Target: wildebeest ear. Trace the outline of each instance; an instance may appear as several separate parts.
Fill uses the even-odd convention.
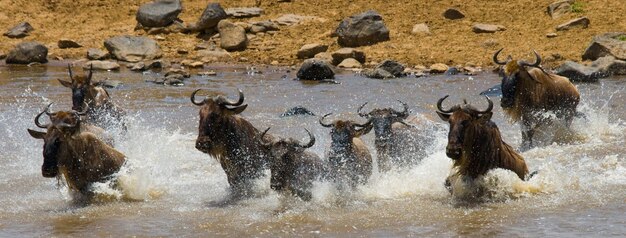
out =
[[[227,109],[229,110],[229,111],[236,115],[236,114],[240,114],[241,113],[246,109],[248,105],[246,104],[238,107],[232,108]]]
[[[30,135],[35,138],[39,139],[43,139],[46,134],[46,132],[41,132],[29,129],[27,129]]]
[[[436,111],[439,117],[444,121],[449,121],[450,115],[448,114],[437,111]]]
[[[478,118],[479,122],[483,123],[486,122],[490,121],[491,118],[493,114],[492,112],[486,112],[488,113],[484,113]]]
[[[72,83],[64,80],[58,79],[59,82],[65,87],[72,88]]]

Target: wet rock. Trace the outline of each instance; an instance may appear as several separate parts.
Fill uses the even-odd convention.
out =
[[[105,40],[104,45],[112,56],[117,59],[122,61],[133,62],[138,62],[144,60],[151,60],[162,57],[162,53],[159,46],[157,42],[147,37],[133,36],[117,36]]]
[[[259,21],[261,22],[256,22],[252,23],[252,24],[249,31],[256,34],[257,33],[271,31],[275,31],[279,30],[279,28],[277,24],[271,21]]]
[[[244,28],[236,25],[226,20],[221,20],[218,25],[218,29],[220,36],[220,47],[228,51],[236,51],[245,50],[247,46],[248,42],[247,36]]]
[[[282,118],[283,117],[297,116],[304,115],[311,116],[315,116],[315,114],[308,109],[302,106],[296,106],[287,110],[279,116]]]
[[[180,0],[155,0],[155,1],[143,4],[138,10],[136,14],[136,19],[142,26],[147,27],[164,27],[169,25],[173,23],[178,17],[178,16],[182,10],[182,5]]]
[[[271,20],[279,25],[288,26],[290,26],[295,25],[301,23],[301,22],[317,20],[318,21],[322,21],[322,19],[314,16],[305,16],[293,14],[285,14],[273,20]]]
[[[297,58],[301,59],[305,59],[314,57],[315,55],[319,53],[324,52],[328,49],[328,45],[316,44],[318,43],[314,43],[312,44],[308,44],[304,45],[298,50],[297,54]]]
[[[456,67],[449,67],[444,73],[444,75],[456,75],[460,73],[460,70]]]
[[[227,16],[235,18],[247,18],[256,17],[260,16],[264,12],[262,8],[254,7],[247,8],[241,7],[239,8],[229,8],[225,9]]]
[[[344,59],[337,67],[342,68],[362,68],[362,64],[356,60],[352,58],[346,58],[348,59]]]
[[[375,11],[370,10],[363,13],[345,18],[339,25],[335,32],[338,37],[338,44],[345,47],[354,47],[372,45],[381,42],[390,40],[389,35],[389,31],[383,21],[382,16]]]
[[[445,64],[440,63],[436,63],[436,64],[431,65],[429,69],[430,69],[430,73],[445,73],[448,69],[449,67]]]
[[[395,77],[403,77],[405,76],[404,72],[405,68],[405,66],[396,61],[392,60],[386,60],[376,66],[376,68],[385,70]]]
[[[621,60],[626,60],[626,32],[612,32],[610,33],[605,33],[600,35],[594,36],[592,41],[583,54],[582,57],[583,60],[595,60],[601,57],[609,55]]]
[[[27,22],[21,22],[3,34],[3,35],[8,37],[11,38],[22,38],[28,36],[28,33],[33,31],[35,29]]]
[[[68,39],[60,39],[57,43],[57,44],[60,49],[73,48],[80,48],[83,46],[75,41]]]
[[[99,49],[93,48],[89,48],[87,52],[87,58],[90,60],[101,60],[105,59],[109,57],[108,53],[103,51]]]
[[[569,30],[575,28],[584,28],[582,29],[588,28],[589,23],[590,25],[590,20],[586,17],[581,17],[569,21],[558,26],[556,28],[557,31],[562,31]]]
[[[192,30],[199,31],[212,29],[216,27],[221,20],[228,18],[226,13],[219,3],[210,3],[206,7],[197,23],[194,25]]]
[[[500,25],[484,24],[480,23],[474,23],[472,27],[472,31],[476,33],[494,33],[498,31],[503,31],[507,29],[504,26]]]
[[[460,10],[453,8],[448,8],[443,14],[443,15],[446,19],[455,20],[464,18],[465,16]]]
[[[394,78],[394,76],[389,72],[383,69],[379,68],[374,68],[376,69],[366,70],[365,70],[362,72],[364,76],[369,77],[367,78],[381,79],[385,79]]]
[[[572,8],[571,6],[574,2],[574,0],[562,0],[551,3],[548,7],[547,11],[550,16],[554,19],[556,19],[562,16],[571,12]]]
[[[626,75],[626,61],[616,59],[615,57],[611,56],[604,56],[592,62],[591,67],[595,67],[595,68],[599,69],[600,72],[603,72],[609,75]]]
[[[44,45],[37,42],[22,42],[15,46],[15,48],[10,51],[5,61],[8,64],[29,64],[34,62],[41,63],[46,63],[47,59],[48,49]]]
[[[86,62],[82,65],[83,69],[88,69],[92,66],[94,70],[119,70],[120,66],[118,63],[110,61],[105,61],[94,60]]]
[[[360,50],[352,48],[341,48],[331,54],[332,58],[332,63],[333,65],[337,65],[347,58],[351,58],[355,59],[361,63],[365,63],[366,58],[364,52]]]
[[[424,23],[422,23],[414,25],[412,29],[411,34],[416,35],[429,35],[432,33],[429,31],[429,27]]]
[[[303,63],[297,73],[297,78],[301,80],[317,80],[334,79],[335,72],[332,70],[332,66],[325,61],[316,59],[306,59]]]
[[[553,38],[559,36],[555,33],[549,33],[545,35],[547,36],[545,37],[549,38]]]
[[[166,77],[173,75],[179,75],[183,77],[181,78],[189,78],[191,75],[187,70],[179,68],[171,68],[167,70],[166,69],[165,76]]]
[[[556,74],[567,77],[572,81],[579,82],[597,82],[599,78],[607,77],[609,75],[601,72],[597,68],[593,67],[585,66],[572,61],[566,61],[556,69]]]

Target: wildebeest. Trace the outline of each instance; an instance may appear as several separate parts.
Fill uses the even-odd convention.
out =
[[[346,120],[337,120],[329,124],[324,123],[324,119],[333,113],[329,113],[320,118],[319,122],[322,126],[332,128],[331,133],[331,146],[328,155],[328,162],[329,174],[340,186],[347,185],[353,188],[360,184],[365,184],[368,180],[372,173],[372,158],[369,151],[363,142],[359,137],[368,133],[373,128],[371,119],[363,124],[358,124],[352,121]]]
[[[524,180],[528,173],[528,169],[522,156],[516,152],[513,148],[503,141],[499,130],[495,123],[491,121],[493,105],[493,102],[487,97],[489,105],[486,110],[480,111],[465,102],[463,105],[456,105],[448,110],[442,109],[442,102],[449,96],[445,96],[437,101],[437,113],[441,119],[448,122],[450,127],[448,137],[448,143],[446,149],[446,155],[454,161],[453,168],[458,172],[453,177],[462,177],[466,179],[474,180],[488,171],[495,168],[500,168],[510,170],[516,173],[520,179]],[[447,179],[446,184],[451,183]]]
[[[91,66],[87,76],[73,75],[70,65],[68,63],[68,70],[71,81],[67,81],[59,79],[58,80],[62,85],[71,89],[72,91],[72,109],[78,111],[83,111],[84,104],[88,106],[86,121],[100,127],[109,129],[114,127],[118,127],[125,131],[126,127],[124,118],[125,114],[124,110],[113,103],[107,90],[103,87],[92,82],[93,70],[93,66]]]
[[[368,113],[360,112],[367,103],[367,102],[360,106],[357,111],[358,115],[367,119],[371,119],[372,121],[375,134],[375,145],[377,152],[377,157],[378,167],[380,171],[388,171],[394,166],[402,167],[414,164],[424,157],[426,148],[431,144],[433,140],[427,140],[428,135],[421,135],[427,133],[418,129],[417,126],[425,123],[421,121],[416,117],[409,115],[407,104],[399,100],[403,107],[403,111],[400,112],[392,108],[374,109]]]
[[[202,89],[197,89],[191,95],[191,100],[194,105],[201,106],[199,113],[200,118],[199,123],[199,130],[196,142],[196,148],[201,151],[210,155],[218,160],[226,174],[234,196],[239,197],[252,195],[253,180],[263,176],[263,170],[266,169],[270,155],[269,150],[262,145],[260,139],[256,136],[260,133],[251,123],[238,115],[247,108],[247,104],[243,105],[244,99],[243,91],[239,90],[239,97],[238,101],[231,101],[223,96],[206,97],[203,101],[195,101],[195,95]]]
[[[92,129],[83,126],[80,117],[86,112],[68,111],[61,111],[53,113],[48,111],[49,106],[35,117],[35,123],[38,127],[48,129],[44,132],[28,129],[29,134],[35,138],[44,140],[43,153],[44,161],[42,167],[42,175],[48,178],[60,176],[64,177],[71,191],[89,198],[93,193],[91,190],[91,184],[98,182],[104,182],[110,179],[113,174],[119,171],[125,160],[125,155],[103,142],[96,134],[87,131]],[[43,113],[48,115],[50,119],[50,123],[44,125],[40,124],[39,119]]]
[[[537,52],[533,51],[536,58],[535,62],[531,64],[522,60],[514,60],[509,56],[506,61],[498,61],[498,55],[504,49],[500,49],[493,56],[493,61],[499,65],[503,65],[501,72],[503,76],[502,81],[502,94],[501,105],[505,113],[510,117],[513,122],[521,121],[522,141],[521,149],[524,150],[534,147],[533,136],[538,126],[553,121],[543,114],[549,112],[553,113],[557,118],[565,123],[565,126],[569,127],[576,113],[576,108],[580,99],[580,95],[576,87],[570,82],[568,78],[549,73],[540,67],[541,58]]]
[[[324,162],[314,153],[305,150],[311,147],[315,144],[315,138],[309,130],[305,129],[310,137],[309,143],[303,144],[292,138],[286,139],[278,138],[271,141],[263,141],[263,145],[270,149],[272,157],[270,164],[271,176],[270,185],[273,190],[284,192],[288,192],[299,197],[308,202],[312,197],[311,189],[314,181],[318,180],[323,178],[326,172],[326,167]],[[267,128],[259,138],[264,138],[266,133],[271,128]]]

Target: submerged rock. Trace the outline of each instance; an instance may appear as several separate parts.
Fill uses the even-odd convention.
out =
[[[15,48],[10,51],[5,61],[8,64],[19,64],[42,63],[46,63],[47,59],[48,49],[44,45],[37,42],[22,42],[15,46]]]
[[[301,80],[317,80],[334,79],[335,72],[332,70],[332,66],[325,61],[317,59],[306,59],[303,63],[297,73],[297,78]]]

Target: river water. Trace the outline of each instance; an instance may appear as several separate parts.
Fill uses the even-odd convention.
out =
[[[511,172],[496,169],[485,176],[498,181],[494,187],[495,199],[475,204],[464,204],[451,197],[443,185],[452,164],[445,154],[447,126],[435,115],[435,104],[438,98],[450,93],[447,105],[460,102],[465,98],[483,109],[487,102],[477,94],[499,82],[497,75],[489,73],[472,76],[437,76],[388,80],[367,79],[351,72],[343,72],[336,77],[339,84],[305,84],[292,80],[296,72],[285,68],[251,67],[215,64],[209,68],[219,73],[215,77],[192,76],[182,87],[170,87],[144,82],[158,77],[159,73],[95,72],[95,81],[107,78],[122,81],[122,86],[109,90],[115,102],[128,111],[130,121],[128,134],[117,137],[117,148],[128,157],[128,166],[118,175],[122,189],[115,190],[103,184],[95,189],[109,200],[84,206],[74,204],[62,182],[41,177],[42,141],[29,137],[26,128],[36,129],[32,119],[48,102],[54,102],[52,110],[66,110],[71,107],[70,91],[55,80],[69,78],[63,63],[53,62],[45,66],[24,67],[0,65],[0,156],[0,237],[185,236],[197,237],[286,236],[437,236],[495,236],[528,237],[549,236],[626,237],[626,108],[626,78],[603,79],[599,84],[578,84],[583,99],[578,109],[587,115],[587,120],[575,120],[573,126],[580,139],[568,144],[551,143],[522,153],[531,171],[539,170],[539,174],[526,183]],[[305,127],[317,137],[317,143],[310,150],[323,157],[330,143],[329,129],[319,126],[316,117],[278,117],[285,109],[298,105],[305,106],[318,115],[334,112],[333,118],[345,118],[365,122],[355,113],[358,106],[369,100],[366,111],[378,106],[402,109],[396,99],[408,102],[412,114],[431,121],[435,128],[425,132],[437,138],[428,155],[419,165],[383,174],[375,172],[369,183],[348,194],[337,192],[330,183],[316,183],[312,202],[282,197],[269,189],[269,178],[260,179],[258,196],[226,206],[215,205],[229,194],[226,178],[217,161],[195,149],[194,144],[197,135],[198,107],[190,103],[189,94],[198,87],[206,89],[203,94],[220,92],[234,99],[237,86],[244,91],[248,108],[242,115],[260,129],[271,126],[275,135],[306,140]],[[499,107],[499,98],[495,97],[494,120],[499,127],[505,141],[517,148],[521,142],[519,126],[510,124]],[[373,136],[371,132],[363,138],[374,154]]]

